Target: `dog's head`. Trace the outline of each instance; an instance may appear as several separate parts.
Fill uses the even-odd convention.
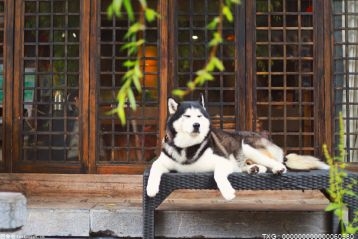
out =
[[[169,115],[167,123],[167,127],[173,137],[174,143],[177,147],[185,148],[194,145],[201,143],[205,139],[208,134],[210,130],[210,123],[209,116],[205,108],[204,99],[202,95],[198,101],[184,101],[179,103],[172,98],[168,98],[168,111]]]

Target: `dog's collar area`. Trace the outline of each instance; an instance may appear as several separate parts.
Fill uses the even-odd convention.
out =
[[[167,131],[166,135],[164,137],[164,144],[165,144],[172,148],[173,151],[166,149],[166,147],[163,147],[162,152],[168,156],[170,158],[175,161],[179,161],[178,160],[177,156],[183,156],[184,154],[185,160],[181,162],[182,164],[187,165],[194,163],[199,159],[209,146],[209,141],[210,133],[207,134],[205,138],[201,143],[184,148],[179,147],[175,144],[170,132]]]

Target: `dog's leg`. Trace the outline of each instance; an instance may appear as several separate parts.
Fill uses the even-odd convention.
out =
[[[153,163],[151,168],[147,186],[146,190],[147,194],[149,197],[153,197],[159,192],[159,188],[162,174],[170,171],[168,163],[168,157],[163,153],[161,153],[158,159]]]
[[[283,163],[284,159],[284,154],[283,149],[271,142],[268,145],[267,143],[266,149],[272,157],[272,158],[281,163]]]
[[[228,161],[221,159],[222,160],[218,160],[218,162],[215,166],[214,173],[214,178],[221,193],[226,200],[231,200],[236,197],[235,196],[235,190],[232,186],[228,179],[228,177],[234,170],[232,164]],[[213,155],[213,157],[219,157],[221,156],[217,156]]]
[[[257,164],[262,165],[266,167],[271,169],[274,174],[276,174],[285,173],[287,170],[285,166],[280,162],[276,161],[276,160],[269,157],[262,153],[258,150],[249,145],[242,142],[242,150],[244,155],[248,158],[255,162]]]

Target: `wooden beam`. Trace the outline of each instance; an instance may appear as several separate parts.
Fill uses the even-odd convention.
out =
[[[2,106],[3,111],[2,122],[3,131],[2,140],[2,153],[3,153],[2,157],[4,161],[4,167],[6,172],[11,172],[12,168],[12,151],[11,153],[12,145],[12,140],[13,131],[12,133],[13,117],[13,100],[14,66],[14,24],[15,4],[13,0],[5,0],[4,23],[4,54],[3,58],[4,66],[4,73],[3,92],[4,96]]]
[[[80,90],[79,94],[80,106],[80,111],[79,122],[81,126],[80,133],[80,158],[84,171],[88,171],[89,168],[93,166],[90,160],[93,160],[89,153],[89,142],[91,138],[89,132],[90,125],[89,122],[89,109],[92,109],[89,105],[89,99],[90,79],[90,64],[90,23],[91,11],[90,6],[92,1],[82,0],[81,3],[81,24],[80,61],[80,76],[79,81]]]
[[[160,92],[159,105],[159,135],[157,144],[159,149],[160,145],[161,147],[161,142],[165,135],[165,131],[167,114],[167,106],[168,90],[170,91],[172,89],[168,89],[168,75],[169,77],[168,70],[168,45],[169,47],[168,38],[168,21],[165,20],[168,19],[168,0],[160,0],[158,4],[159,4],[159,12],[161,17],[162,18],[158,20],[160,25],[159,27],[160,31],[160,73],[160,84],[159,88]]]
[[[21,192],[28,196],[34,195],[53,194],[57,195],[57,197],[61,197],[61,195],[67,195],[72,194],[73,196],[81,194],[104,195],[117,195],[124,192],[137,194],[141,193],[142,187],[142,177],[138,175],[100,175],[78,174],[39,174],[33,173],[29,174],[23,173],[25,174],[12,173],[14,174],[0,174],[0,191],[12,191]]]

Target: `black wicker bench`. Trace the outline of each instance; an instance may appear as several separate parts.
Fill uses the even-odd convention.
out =
[[[278,176],[270,174],[249,175],[244,173],[234,173],[229,176],[229,179],[233,187],[237,190],[320,190],[324,191],[329,185],[329,172],[325,170],[316,170],[308,172],[291,172]],[[149,167],[144,173],[143,178],[143,238],[154,238],[155,234],[155,220],[154,218],[155,210],[174,190],[181,189],[217,189],[216,183],[213,176],[213,173],[167,173],[162,176],[159,193],[155,197],[151,198],[146,195],[146,188],[150,171]],[[349,216],[352,217],[353,213],[358,207],[358,199],[351,197],[345,199],[348,206],[349,212]],[[358,173],[348,173],[348,178],[354,178],[358,179]],[[358,187],[354,189],[358,194]]]

